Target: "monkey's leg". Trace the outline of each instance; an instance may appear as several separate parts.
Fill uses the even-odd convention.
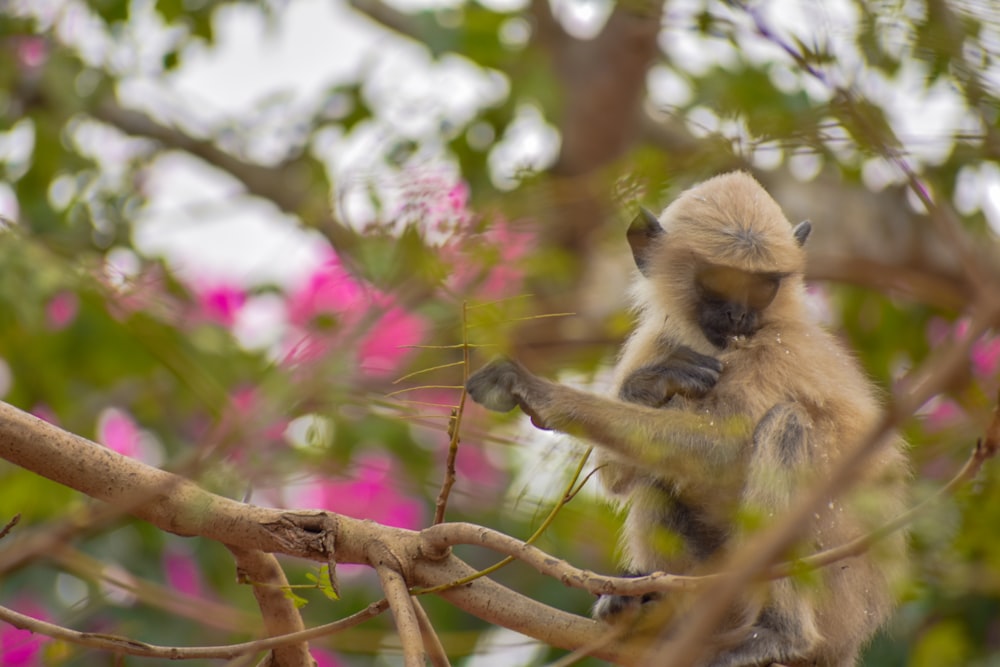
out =
[[[675,395],[679,394],[691,398],[699,398],[705,396],[716,384],[722,371],[722,363],[713,357],[698,353],[686,346],[680,346],[668,352],[663,359],[643,366],[630,373],[622,383],[619,392],[619,398],[624,401],[652,407],[661,407]]]
[[[778,404],[767,412],[754,431],[751,464],[744,494],[744,509],[778,517],[790,507],[812,456],[810,441],[811,420],[802,408],[794,403]],[[822,637],[816,626],[814,603],[809,591],[791,577],[770,582],[767,592],[768,596],[762,611],[737,644],[719,654],[709,663],[709,667],[754,667],[771,663],[788,664],[806,664]]]
[[[473,374],[466,384],[470,398],[489,409],[504,412],[520,406],[538,428],[555,430],[587,439],[621,455],[631,463],[669,480],[694,496],[710,497],[719,494],[721,485],[742,485],[747,446],[753,430],[750,421],[745,415],[724,416],[680,410],[662,410],[601,397],[563,386],[535,376],[518,363],[508,359],[497,359]]]

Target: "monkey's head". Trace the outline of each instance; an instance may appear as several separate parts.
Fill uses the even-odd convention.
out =
[[[789,287],[790,282],[800,283],[805,261],[803,246],[811,230],[808,220],[792,227],[777,204],[753,177],[743,172],[732,172],[708,180],[686,191],[657,218],[643,208],[629,229],[628,238],[636,264],[650,288],[642,298],[655,300],[669,317],[681,316],[718,349],[751,338],[768,322],[781,317],[785,309],[799,300],[796,290]]]

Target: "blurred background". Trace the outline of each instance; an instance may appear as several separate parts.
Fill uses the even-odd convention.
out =
[[[726,169],[753,171],[793,221],[810,218],[810,299],[816,315],[846,339],[889,398],[898,380],[936,351],[966,339],[981,296],[1000,293],[1000,7],[990,0],[760,0],[756,1],[424,0],[0,0],[0,399],[129,456],[187,475],[213,491],[265,505],[322,508],[411,529],[429,525],[445,471],[452,409],[458,406],[467,350],[474,368],[499,351],[515,355],[538,373],[600,392],[630,322],[625,295],[632,271],[623,231],[640,205],[659,211],[682,189]],[[22,521],[0,544],[0,604],[62,625],[165,645],[225,644],[259,636],[262,627],[249,587],[236,585],[231,556],[221,545],[169,535],[126,517],[87,522],[85,497],[0,461],[0,526],[20,512]],[[989,462],[977,480],[921,515],[911,531],[913,566],[898,587],[900,611],[864,658],[869,666],[1000,665],[1000,473]],[[477,522],[525,539],[557,502],[581,454],[579,447],[471,407],[463,412],[449,519]],[[927,496],[953,476],[988,422],[1000,376],[1000,337],[991,329],[973,340],[967,365],[904,425],[912,450],[915,498]],[[545,665],[562,653],[428,599],[428,610],[455,665]],[[613,573],[618,519],[589,483],[561,512],[537,545],[579,567]],[[390,619],[385,616],[311,645],[322,667],[402,664]],[[1,626],[0,663],[11,666],[120,664],[112,657]],[[344,567],[340,602],[299,588],[309,625],[344,617],[382,596],[371,572]],[[514,563],[495,575],[501,582],[554,606],[586,615],[593,598]],[[310,563],[284,561],[292,584],[309,584]],[[31,536],[63,534],[56,549],[33,550]],[[498,559],[471,548],[459,554],[483,568]]]

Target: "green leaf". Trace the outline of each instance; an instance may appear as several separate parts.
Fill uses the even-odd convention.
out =
[[[292,602],[296,608],[303,608],[310,602],[305,598],[296,594],[291,588],[286,587],[282,589],[284,597]]]

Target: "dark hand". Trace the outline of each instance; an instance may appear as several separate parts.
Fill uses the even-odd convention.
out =
[[[713,357],[700,354],[689,348],[683,346],[675,350],[663,361],[644,366],[632,372],[623,382],[619,392],[620,400],[659,408],[664,405],[676,394],[689,398],[701,398],[708,394],[719,380],[723,367],[721,362]]]
[[[532,388],[536,385],[545,384],[517,362],[508,358],[502,357],[494,360],[470,376],[466,383],[466,392],[475,402],[492,411],[507,412],[519,406],[529,416],[536,427],[547,430],[550,428],[538,414],[533,405],[542,398]]]

